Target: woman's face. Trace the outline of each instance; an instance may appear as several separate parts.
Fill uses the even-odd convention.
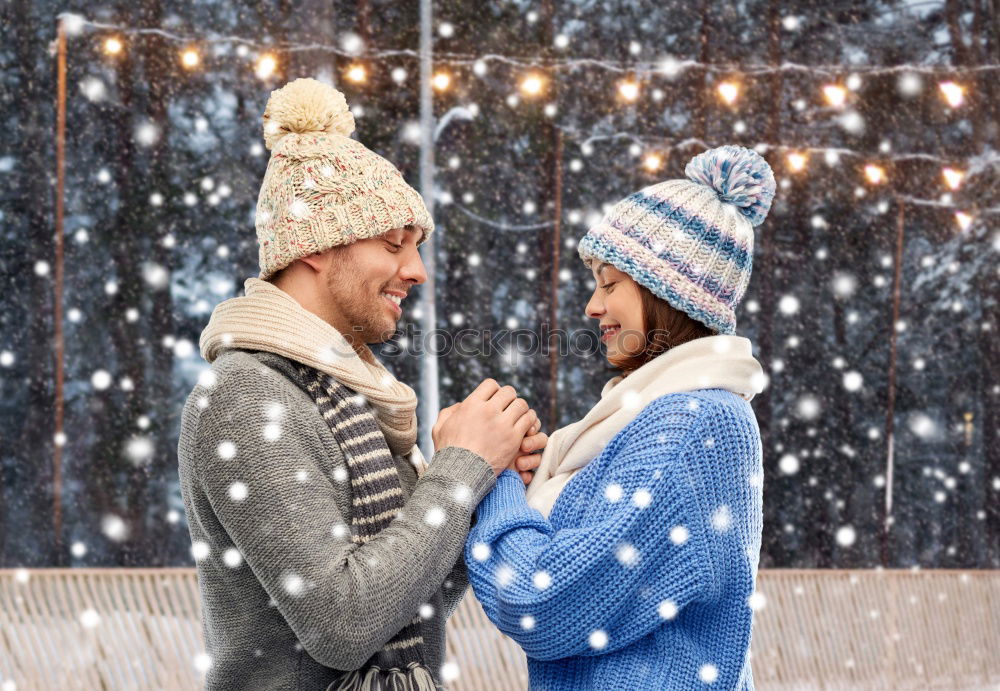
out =
[[[601,333],[601,341],[607,346],[607,356],[609,360],[617,356],[630,356],[640,353],[645,346],[646,339],[642,315],[641,299],[638,286],[630,276],[608,264],[594,261],[591,267],[596,283],[595,290],[586,307],[587,316],[597,320]]]

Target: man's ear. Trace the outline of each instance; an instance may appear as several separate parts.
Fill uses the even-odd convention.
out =
[[[327,251],[301,257],[296,261],[299,261],[317,273],[322,273],[330,261],[331,250],[327,250]]]

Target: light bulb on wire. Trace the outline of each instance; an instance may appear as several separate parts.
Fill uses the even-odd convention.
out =
[[[800,172],[805,169],[808,161],[807,155],[801,152],[790,152],[786,158],[789,168],[793,172]]]
[[[656,172],[662,168],[663,164],[663,159],[661,155],[654,152],[650,152],[645,155],[642,162],[644,169],[651,173]]]
[[[267,53],[259,58],[256,65],[256,74],[260,79],[265,80],[271,77],[277,69],[277,61],[274,55]]]
[[[721,99],[728,105],[733,105],[739,96],[739,86],[735,82],[729,81],[724,81],[718,85],[717,90]]]
[[[437,91],[442,92],[447,90],[450,88],[452,79],[450,74],[444,71],[440,71],[435,73],[431,81],[432,87]]]
[[[193,69],[199,66],[200,62],[200,56],[197,50],[193,48],[186,48],[181,55],[181,65],[187,69]]]
[[[364,83],[367,79],[367,72],[364,66],[360,64],[354,64],[347,69],[346,76],[349,81],[358,84]]]
[[[540,75],[535,73],[530,73],[520,82],[520,91],[527,96],[538,96],[544,90],[545,82],[544,78]]]
[[[124,45],[121,39],[115,36],[110,36],[104,42],[103,49],[106,54],[114,56],[119,54],[124,50]]]
[[[885,171],[881,166],[874,164],[869,164],[865,166],[864,171],[865,176],[871,184],[876,185],[884,183],[887,179]]]
[[[942,168],[942,175],[947,186],[952,190],[958,190],[964,178],[965,172],[949,167]]]
[[[962,86],[952,81],[947,81],[939,83],[939,88],[944,98],[950,107],[954,109],[960,107],[964,102],[965,88]]]
[[[835,84],[828,84],[823,87],[823,93],[826,100],[829,105],[834,108],[842,108],[846,102],[847,90],[842,86]]]
[[[618,92],[622,99],[627,102],[634,102],[638,99],[640,90],[639,84],[630,78],[619,83],[618,88]]]

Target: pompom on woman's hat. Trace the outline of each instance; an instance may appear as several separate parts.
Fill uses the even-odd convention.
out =
[[[297,259],[361,239],[375,237],[395,228],[412,226],[422,231],[420,243],[434,230],[433,221],[420,195],[406,183],[398,169],[385,159],[349,137],[355,128],[354,118],[342,93],[331,86],[310,78],[299,78],[270,93],[263,115],[263,132],[266,147],[271,153],[257,202],[255,222],[259,251],[260,279],[267,279]]]
[[[720,334],[734,334],[736,324],[735,309],[745,294],[752,269],[754,228],[765,220],[777,188],[771,168],[761,155],[744,147],[729,145],[708,150],[694,157],[685,168],[686,179],[667,180],[647,187],[618,202],[597,225],[591,228],[577,246],[580,256],[588,264],[595,260],[613,265],[666,302]]]

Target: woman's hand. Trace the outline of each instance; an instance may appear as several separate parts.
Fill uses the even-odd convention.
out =
[[[543,454],[534,452],[544,449],[548,440],[548,436],[540,431],[540,420],[536,422],[522,441],[518,454],[507,468],[517,471],[525,485],[530,483],[534,475],[534,471],[539,467]]]

